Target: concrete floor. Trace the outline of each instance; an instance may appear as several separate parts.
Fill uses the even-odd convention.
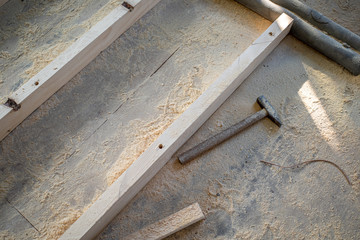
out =
[[[75,40],[101,19],[102,14],[101,10],[110,0],[83,0],[74,2],[69,0],[41,1],[24,1],[10,0],[0,8],[0,15],[2,16],[0,20],[0,68],[2,69],[0,77],[0,102],[6,101],[8,95],[19,88],[29,79],[56,57],[64,50]]]
[[[360,103],[360,78],[351,75],[341,67],[292,37],[288,36],[181,149],[179,153],[258,110],[255,99],[264,93],[278,111],[285,124],[280,130],[270,120],[265,120],[187,165],[181,166],[174,156],[169,162],[111,223],[97,239],[118,239],[197,201],[206,215],[207,219],[167,238],[177,239],[360,239],[360,172],[359,157]],[[0,237],[4,239],[55,239],[107,188],[113,177],[132,161],[198,96],[271,24],[267,21],[231,0],[163,0],[36,111],[0,143],[0,193],[1,200]],[[360,9],[357,1],[329,1],[322,3],[307,0],[307,4],[328,15],[358,34]],[[316,163],[295,171],[289,171],[263,165],[260,160],[289,165],[310,159],[325,159],[335,162],[346,172],[353,184],[349,186],[338,170],[326,164]]]

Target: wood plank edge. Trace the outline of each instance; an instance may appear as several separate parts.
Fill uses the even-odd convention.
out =
[[[16,111],[3,105],[0,109],[0,141],[3,139],[44,102],[49,98],[70,80],[96,57],[99,53],[105,49],[140,18],[156,5],[161,0],[138,0],[133,2],[135,8],[131,11],[123,6],[119,6],[101,20],[48,65],[11,95],[10,98],[14,99],[17,104],[21,105],[20,109]]]
[[[173,214],[145,227],[140,230],[125,237],[124,240],[140,240],[144,239],[153,240],[159,240],[171,235],[199,221],[205,219],[205,217],[198,203],[197,202]]]
[[[292,19],[286,15],[281,15],[249,48],[245,50],[223,74],[173,123],[164,132],[114,183],[110,186],[88,210],[65,232],[61,239],[89,239],[95,237],[130,201],[165,164],[172,156],[198,129],[237,88],[265,58],[280,42],[288,33],[292,25]],[[270,30],[273,34],[268,34]],[[157,147],[161,144],[162,148]]]

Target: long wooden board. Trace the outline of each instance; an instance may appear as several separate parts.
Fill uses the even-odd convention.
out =
[[[63,235],[60,239],[90,239],[96,236],[129,202],[150,180],[164,165],[172,156],[199,128],[251,73],[280,42],[288,33],[292,25],[293,19],[283,13],[258,39],[253,42],[213,84],[167,129],[99,198]]]
[[[204,219],[205,217],[198,203],[195,203],[191,205],[163,219],[162,219],[157,222],[147,226],[137,232],[136,232],[125,237],[124,240],[141,240],[145,239],[150,240],[160,240],[197,222]]]
[[[71,79],[89,63],[102,51],[106,48],[140,18],[161,0],[128,0],[127,2],[132,6],[131,10],[121,5],[113,10],[110,14],[105,17],[87,32],[83,35],[73,44],[37,74],[16,91],[9,97],[22,107],[16,111],[10,107],[4,105],[0,105],[0,141],[6,136],[29,115],[58,90]]]

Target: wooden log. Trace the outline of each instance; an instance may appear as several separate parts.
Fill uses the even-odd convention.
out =
[[[360,74],[360,54],[350,49],[345,47],[339,42],[315,28],[305,21],[290,11],[268,0],[234,0],[243,5],[269,20],[272,21],[277,18],[280,14],[285,13],[295,20],[290,33],[298,39],[347,69],[352,74],[356,76]]]
[[[348,44],[352,47],[358,51],[360,51],[360,36],[357,35],[339,24],[335,22],[323,15],[319,12],[309,7],[305,4],[297,0],[270,0],[273,2],[291,11],[307,21],[321,30],[326,32],[330,35]]]
[[[252,72],[270,53],[288,33],[292,25],[293,19],[283,13],[259,38],[252,43],[214,83],[176,120],[172,123],[158,139],[114,182],[84,214],[68,229],[60,239],[90,239],[96,236],[130,201],[150,180],[165,164],[172,156],[200,127],[239,86]]]
[[[205,217],[198,203],[195,203],[163,219],[155,223],[145,227],[137,232],[129,235],[124,238],[124,240],[145,240],[143,239],[152,240],[158,240],[162,239],[191,225],[199,221],[204,219]]]
[[[116,8],[77,40],[76,42],[63,52],[55,59],[10,96],[9,98],[15,102],[19,108],[16,110],[10,107],[4,106],[0,106],[0,141],[6,136],[28,116],[71,79],[89,63],[102,51],[105,49],[132,25],[161,0],[128,0],[133,8],[130,9],[122,5]]]

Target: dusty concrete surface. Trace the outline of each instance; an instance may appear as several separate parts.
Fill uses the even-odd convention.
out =
[[[266,20],[230,0],[164,0],[151,11],[44,104],[0,143],[0,194],[1,201],[0,236],[5,239],[55,239],[66,229],[148,145],[216,79],[246,47],[271,24]],[[360,77],[354,77],[337,65],[289,35],[179,152],[183,151],[259,109],[255,102],[257,96],[264,94],[278,110],[285,124],[280,130],[269,119],[262,122],[187,165],[181,166],[174,157],[159,173],[112,222],[97,239],[118,239],[197,201],[207,215],[205,220],[174,235],[168,239],[360,239],[360,209],[359,124],[360,110]],[[342,19],[342,12],[346,12],[350,29],[360,35],[355,23],[359,9],[353,1],[347,1],[352,10],[341,10],[341,1],[328,1],[326,5],[307,0],[307,3],[327,15],[325,11],[336,11],[331,17]],[[325,159],[335,162],[346,172],[353,184],[349,186],[339,171],[330,165],[318,163],[293,171],[263,165],[260,160],[289,165],[311,159]]]
[[[4,103],[9,95],[42,69],[92,26],[98,22],[103,16],[111,10],[113,4],[107,4],[114,2],[107,0],[83,0],[79,1],[61,0],[48,1],[14,0],[10,0],[0,8],[0,66],[1,70],[0,81],[0,102]]]

